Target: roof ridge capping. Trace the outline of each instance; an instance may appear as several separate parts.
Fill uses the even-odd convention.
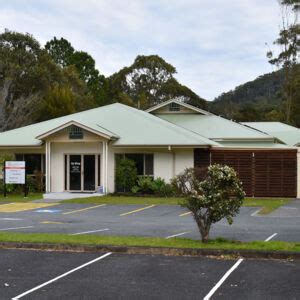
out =
[[[174,99],[169,99],[171,100],[168,100],[153,106],[145,110],[145,112],[149,113],[154,111],[171,103],[176,103],[182,106],[190,109],[196,112],[198,112],[205,115],[209,115],[213,114],[205,110],[199,108],[193,105],[191,105],[187,103]]]
[[[192,131],[165,120],[151,114],[146,111],[140,110],[130,106],[119,103],[118,104],[123,106],[125,109],[129,110],[133,113],[140,115],[142,114],[142,115],[148,119],[154,120],[155,122],[159,122],[164,125],[168,127],[171,130],[175,132],[180,132],[180,134],[188,135],[193,138],[197,138],[206,142],[208,146],[209,145],[218,147],[222,147],[222,145],[217,142],[210,139]],[[197,145],[197,143],[194,144]]]

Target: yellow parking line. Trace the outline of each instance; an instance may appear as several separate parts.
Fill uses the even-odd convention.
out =
[[[53,221],[43,221],[39,223],[43,224],[65,224],[63,222]]]
[[[192,214],[190,213],[192,212],[186,212],[179,215],[181,217],[188,215]]]
[[[62,214],[66,215],[71,214],[84,211],[92,209],[99,207],[105,206],[107,204],[100,204],[102,205],[98,205],[82,209],[71,211],[69,211]]]
[[[119,215],[122,216],[123,216],[135,213],[136,212],[142,211],[146,209],[151,208],[157,205],[152,205],[138,209],[128,212],[121,214]]]
[[[58,203],[32,203],[28,202],[30,203],[12,203],[4,204],[0,205],[0,211],[1,213],[16,212],[31,210],[48,207],[56,205],[58,205]]]

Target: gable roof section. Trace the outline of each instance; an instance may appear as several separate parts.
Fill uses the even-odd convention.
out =
[[[94,124],[90,124],[81,120],[80,123],[72,120],[62,125],[52,129],[36,137],[38,139],[43,139],[55,133],[68,127],[72,125],[74,125],[81,128],[93,133],[99,136],[109,139],[115,139],[119,138],[118,136],[107,130],[106,129]]]
[[[173,146],[177,145],[184,146],[221,146],[221,145],[204,137],[147,113],[119,103],[109,105],[73,114],[39,123],[16,129],[0,133],[0,147],[37,146],[42,145],[42,140],[38,139],[56,130],[69,125],[73,122],[89,128],[89,129],[106,135],[110,138],[116,139],[113,145],[118,146]]]
[[[272,136],[227,119],[211,114],[207,115],[193,114],[160,114],[158,116],[170,122],[187,129],[196,133],[200,133],[207,138],[212,139],[216,141],[220,141],[224,140],[228,141],[245,140],[274,141],[274,139]]]
[[[297,128],[287,124],[280,122],[243,122],[243,124],[250,127],[273,136],[282,141],[288,145],[293,146],[300,146],[300,129]]]
[[[164,102],[156,105],[146,110],[146,112],[151,113],[153,113],[158,110],[170,104],[171,103],[176,103],[184,107],[189,109],[190,110],[196,112],[194,113],[199,113],[205,115],[210,115],[211,113],[209,112],[188,104],[174,99],[170,99],[170,100]]]

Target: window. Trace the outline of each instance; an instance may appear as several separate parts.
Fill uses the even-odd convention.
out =
[[[140,175],[145,175],[144,172],[144,155],[142,154],[125,154],[125,156],[126,158],[134,161],[137,169],[137,174]]]
[[[180,111],[180,105],[177,103],[173,102],[169,104],[169,111]]]
[[[134,161],[136,165],[137,170],[137,174],[140,176],[146,175],[149,176],[153,176],[154,174],[154,169],[153,165],[154,163],[153,154],[130,153],[125,153],[127,154],[116,154],[115,159],[116,157],[116,162],[117,164],[120,159],[122,159],[126,158]]]
[[[145,165],[145,175],[154,175],[154,169],[153,164],[154,166],[153,158],[153,154],[146,154],[144,155]]]
[[[26,174],[30,175],[34,175],[36,171],[37,172],[41,172],[45,173],[45,169],[44,165],[45,161],[45,155],[43,154],[16,154],[15,156],[17,161],[25,161],[26,163]]]
[[[77,126],[73,125],[68,128],[69,132],[69,138],[72,139],[83,139],[83,129]]]

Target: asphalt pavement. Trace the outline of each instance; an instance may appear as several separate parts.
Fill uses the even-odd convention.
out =
[[[13,212],[0,212],[0,231],[25,232],[40,232],[74,234],[128,235],[135,236],[159,237],[168,238],[177,236],[195,239],[199,239],[199,233],[195,223],[192,217],[185,209],[175,205],[148,206],[144,205],[104,205],[82,204],[61,204],[21,211]],[[253,207],[242,207],[238,216],[234,218],[234,225],[228,225],[226,220],[222,220],[212,226],[211,233],[211,238],[222,237],[228,239],[244,241],[263,240],[272,234],[277,233],[273,240],[292,241],[296,242],[300,241],[300,208],[299,201],[294,201],[290,204],[283,207],[267,216],[261,216],[256,213],[259,208]]]
[[[300,261],[264,260],[243,260],[236,269],[230,271],[235,264],[236,260],[215,259],[202,257],[171,257],[161,256],[96,253],[47,252],[27,250],[0,250],[0,299],[100,299],[206,299],[210,293],[210,299],[299,299],[300,295],[299,275],[300,271]],[[230,275],[226,279],[224,275],[229,271]]]

